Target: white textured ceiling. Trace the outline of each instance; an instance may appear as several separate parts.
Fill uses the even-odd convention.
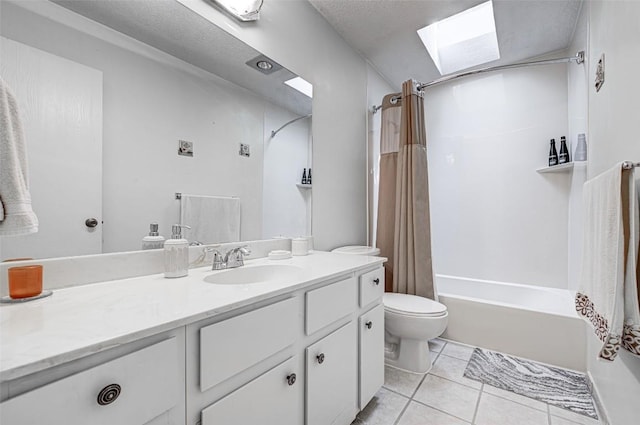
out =
[[[77,13],[136,39],[245,88],[293,112],[303,115],[311,113],[311,99],[284,85],[284,81],[296,76],[285,68],[267,75],[249,67],[244,63],[261,54],[175,0],[51,0],[54,2]]]
[[[440,75],[415,31],[420,28],[479,4],[487,0],[309,0],[350,46],[358,51],[393,85],[399,88],[402,82],[410,78],[425,82],[437,79]],[[482,66],[511,63],[567,48],[570,43],[583,0],[493,0],[497,34],[501,59]]]

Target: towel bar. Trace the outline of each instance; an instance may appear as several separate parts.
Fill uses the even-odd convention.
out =
[[[625,161],[622,166],[623,169],[631,169],[635,167],[640,167],[640,163],[636,163],[628,161]]]

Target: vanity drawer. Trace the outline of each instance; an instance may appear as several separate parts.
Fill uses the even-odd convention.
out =
[[[204,391],[239,373],[287,347],[293,344],[297,335],[297,331],[300,321],[296,299],[292,298],[207,326],[200,329],[200,390]]]
[[[360,307],[364,307],[383,296],[385,285],[384,272],[384,268],[380,268],[364,274],[359,277],[360,283]]]
[[[306,334],[309,335],[334,322],[352,313],[356,307],[357,289],[355,277],[344,280],[306,293]]]
[[[0,405],[0,423],[15,425],[58,424],[72,425],[89,423],[93,425],[134,424],[145,424],[180,403],[184,396],[184,386],[180,372],[184,367],[178,356],[179,349],[176,338],[171,338],[164,341],[47,385],[8,400]]]

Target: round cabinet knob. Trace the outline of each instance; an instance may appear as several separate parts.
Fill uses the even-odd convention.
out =
[[[372,321],[369,321],[365,323],[365,325],[367,329],[371,329],[373,324]]]
[[[317,362],[320,364],[324,363],[325,357],[324,353],[322,353],[320,354],[315,358],[317,358]]]
[[[294,373],[291,374],[286,377],[286,378],[288,385],[291,386],[295,384],[296,380],[296,374]]]
[[[111,404],[118,398],[121,392],[121,386],[117,384],[110,384],[102,389],[97,396],[97,400],[98,404],[102,406]]]
[[[90,228],[94,228],[97,227],[98,223],[98,220],[95,218],[89,218],[85,220],[85,223],[86,227]]]
[[[374,285],[379,285],[380,281],[380,279],[378,278],[376,278],[372,281],[376,284]]]

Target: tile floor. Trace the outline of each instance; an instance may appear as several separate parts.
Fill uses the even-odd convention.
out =
[[[473,350],[471,347],[436,338],[429,343],[432,352],[433,366],[428,374],[414,374],[389,367],[385,368],[385,384],[375,397],[359,415],[352,425],[547,425],[601,425],[599,421],[545,403],[462,377]]]

